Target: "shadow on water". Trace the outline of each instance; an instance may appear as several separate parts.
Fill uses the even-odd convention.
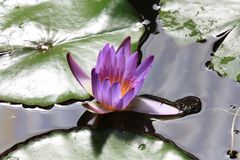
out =
[[[155,132],[155,128],[153,126],[153,122],[157,119],[164,119],[164,120],[168,119],[173,119],[182,117],[184,115],[164,116],[150,116],[145,114],[133,112],[117,112],[111,113],[104,115],[99,115],[86,111],[81,117],[78,122],[78,124],[77,124],[79,128],[90,128],[96,130],[117,129],[119,129],[124,132],[145,133],[147,133],[151,135],[156,136],[162,140],[162,141],[173,144],[175,146],[180,149],[174,142],[168,139],[166,139],[162,136],[158,134]],[[94,149],[95,156],[100,156],[102,152],[102,150],[108,138],[111,134],[111,132],[109,132],[102,137],[101,141],[95,136],[96,132],[95,132],[91,135],[92,145]],[[181,151],[187,154],[193,159],[197,160],[197,158],[191,154],[183,150]],[[128,137],[130,141],[131,140],[135,138],[134,137]]]
[[[135,131],[154,134],[155,130],[152,123],[156,120],[171,120],[176,119],[193,114],[195,114],[201,111],[201,102],[198,98],[194,97],[188,97],[181,99],[177,100],[176,102],[172,102],[164,99],[152,96],[146,95],[143,97],[147,97],[150,99],[157,101],[157,102],[167,104],[180,110],[181,111],[179,114],[171,115],[152,115],[134,112],[129,111],[121,112],[115,112],[103,115],[100,115],[86,111],[83,114],[80,118],[77,124],[78,127],[88,127],[96,129],[113,128],[117,128],[126,131]]]
[[[144,97],[157,101],[157,102],[167,104],[178,109],[183,112],[175,115],[151,115],[134,112],[128,112],[130,111],[122,112],[115,112],[104,115],[100,115],[96,114],[86,111],[80,118],[77,124],[78,128],[83,128],[87,127],[96,130],[102,130],[111,128],[115,129],[119,129],[123,131],[127,131],[141,133],[147,133],[156,136],[162,140],[166,142],[171,143],[175,145],[171,140],[166,139],[162,136],[156,133],[153,124],[154,121],[159,120],[171,120],[183,117],[189,115],[198,113],[201,109],[201,101],[196,97],[188,97],[181,99],[177,100],[176,102],[172,102],[161,98],[148,95],[144,95]],[[92,134],[92,142],[96,156],[100,155],[103,147],[109,135],[105,135],[99,144],[99,139],[96,139],[94,134]],[[183,150],[181,150],[194,159],[198,159],[197,158]]]

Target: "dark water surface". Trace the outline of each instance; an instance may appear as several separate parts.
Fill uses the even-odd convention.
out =
[[[151,34],[148,39],[142,47],[142,51],[144,55],[153,54],[155,55],[155,60],[150,75],[145,82],[140,94],[150,94],[172,100],[178,99],[187,96],[195,96],[201,99],[202,103],[202,111],[198,114],[189,116],[176,120],[171,120],[162,122],[158,121],[153,123],[157,133],[159,133],[165,137],[171,139],[178,145],[195,155],[200,159],[209,159],[214,160],[223,159],[227,159],[227,152],[230,148],[231,132],[231,127],[234,115],[236,111],[237,107],[230,107],[232,106],[240,106],[240,101],[239,97],[240,93],[240,87],[239,83],[227,78],[220,77],[218,74],[210,70],[206,66],[206,64],[211,58],[210,54],[216,50],[225,37],[230,32],[226,32],[216,37],[211,37],[202,42],[195,42],[186,46],[177,46],[174,40],[170,37],[162,30],[161,24],[159,21],[158,26],[159,34]],[[235,144],[234,149],[239,151],[239,136],[235,134]],[[235,126],[238,126],[238,121]]]
[[[201,112],[185,116],[161,117],[150,117],[146,115],[134,113],[116,113],[104,116],[98,116],[85,111],[81,106],[81,103],[77,103],[71,104],[66,107],[59,105],[49,110],[31,109],[22,108],[21,105],[13,107],[4,103],[0,109],[0,153],[2,153],[17,143],[22,142],[33,136],[56,129],[66,129],[74,127],[82,127],[87,125],[93,127],[118,127],[128,130],[140,130],[163,136],[164,138],[172,140],[175,144],[184,150],[194,155],[193,159],[216,160],[229,159],[226,152],[230,149],[231,143],[231,128],[234,115],[237,109],[240,105],[240,84],[230,79],[221,77],[215,72],[206,67],[211,59],[211,55],[215,52],[228,34],[231,34],[231,29],[215,37],[211,37],[199,42],[194,42],[185,46],[178,46],[172,37],[165,33],[160,21],[156,19],[158,11],[156,9],[150,16],[148,12],[155,3],[159,1],[149,1],[145,4],[147,11],[141,7],[142,4],[136,4],[136,1],[131,1],[142,16],[143,21],[147,19],[152,23],[146,26],[147,31],[142,38],[139,46],[144,56],[154,54],[155,58],[152,70],[145,82],[140,94],[143,95],[151,95],[164,98],[174,102],[185,97],[192,96],[197,97],[201,100],[202,106]],[[240,151],[240,135],[234,132],[234,150]],[[129,116],[138,120],[136,121],[127,121]],[[235,129],[240,125],[237,117]],[[120,121],[112,121],[117,117]],[[152,120],[157,118],[159,120]]]
[[[210,37],[206,39],[183,46],[178,46],[174,39],[165,32],[160,21],[161,17],[159,21],[158,19],[150,26],[152,33],[146,39],[147,39],[140,48],[144,55],[145,56],[152,54],[155,56],[153,67],[141,91],[141,94],[149,94],[167,99],[173,101],[180,98],[188,96],[197,96],[202,102],[202,111],[198,114],[189,116],[175,120],[164,121],[164,122],[157,121],[153,123],[157,133],[161,134],[166,138],[173,140],[176,144],[190,152],[200,159],[212,159],[210,160],[228,159],[227,152],[230,148],[231,144],[231,130],[234,114],[240,105],[240,101],[239,97],[240,93],[240,84],[237,82],[227,78],[221,77],[215,72],[207,68],[208,65],[213,55],[224,40],[230,33],[233,26],[229,26],[229,30],[225,31],[214,37]],[[240,150],[238,134],[234,134],[234,144],[233,149],[237,151]],[[237,115],[235,130],[239,124]],[[144,11],[140,10],[139,12],[144,15]]]

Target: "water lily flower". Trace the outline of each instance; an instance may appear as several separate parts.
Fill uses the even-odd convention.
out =
[[[142,98],[135,98],[137,94],[142,86],[145,79],[151,67],[154,58],[152,55],[146,58],[138,66],[138,59],[139,55],[138,52],[131,54],[131,50],[130,37],[125,39],[116,51],[113,46],[106,44],[100,52],[98,56],[96,66],[92,69],[90,77],[85,73],[73,58],[69,52],[67,55],[67,60],[71,70],[73,74],[82,87],[90,94],[96,99],[90,102],[85,103],[82,105],[92,112],[96,113],[101,114],[118,111],[133,111],[151,114],[176,114],[180,111],[177,109],[161,103],[152,102],[144,103],[149,100]],[[145,105],[147,104],[151,104],[153,106]]]

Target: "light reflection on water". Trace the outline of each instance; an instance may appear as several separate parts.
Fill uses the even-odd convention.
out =
[[[22,142],[31,137],[49,131],[56,129],[66,129],[76,127],[78,120],[85,110],[81,105],[81,103],[75,103],[77,104],[60,107],[60,105],[56,105],[56,106],[49,110],[34,109],[26,109],[21,107],[21,105],[16,105],[13,107],[6,104],[2,104],[0,108],[0,153],[1,153],[8,149],[17,143]]]

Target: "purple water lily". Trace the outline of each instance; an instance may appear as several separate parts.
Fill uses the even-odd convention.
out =
[[[155,101],[154,107],[147,107],[143,99],[134,98],[137,94],[142,86],[147,74],[151,67],[154,58],[152,55],[143,60],[139,66],[138,63],[138,52],[131,54],[131,50],[130,37],[125,39],[116,51],[113,46],[106,44],[100,52],[98,56],[96,67],[92,69],[91,74],[91,78],[86,74],[82,70],[72,57],[70,53],[67,54],[68,63],[72,72],[82,87],[86,89],[91,95],[95,97],[95,101],[84,103],[84,107],[91,111],[95,113],[102,114],[117,111],[134,111],[151,114],[163,114],[167,111],[171,114],[176,114],[180,111],[174,108],[160,103],[157,106]],[[135,102],[131,103],[136,105],[130,105],[130,102],[134,99]]]

